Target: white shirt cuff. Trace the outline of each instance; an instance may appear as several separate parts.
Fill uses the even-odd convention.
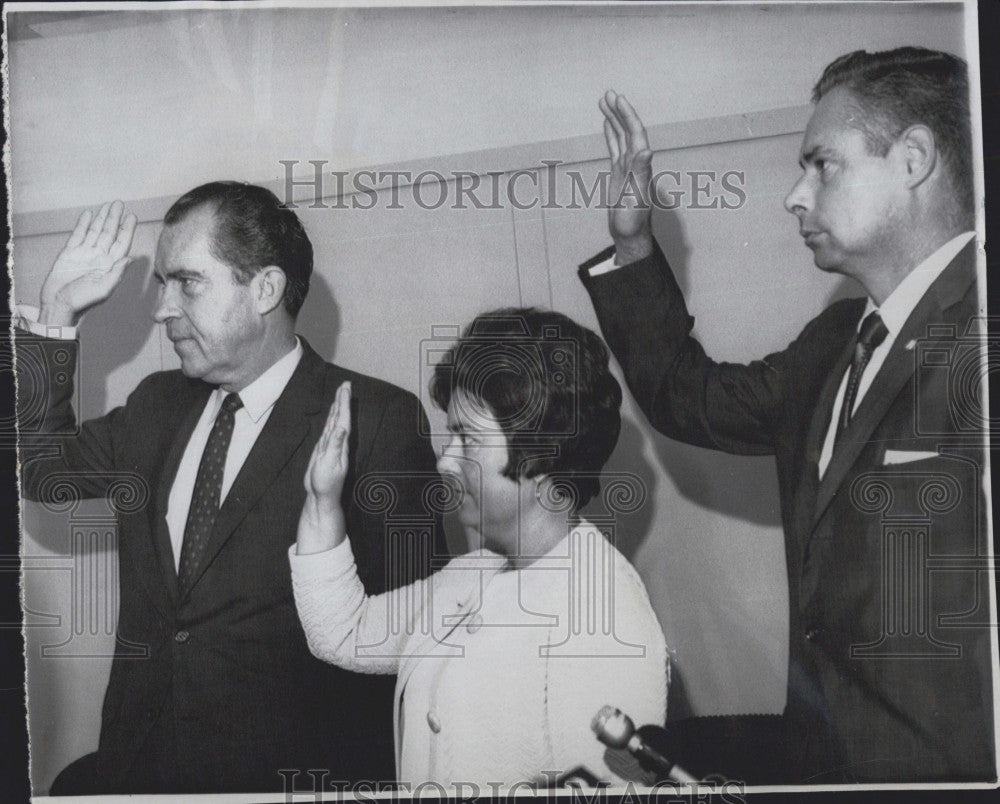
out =
[[[612,254],[609,258],[602,262],[590,267],[588,270],[591,277],[607,273],[617,269],[622,266],[617,265],[615,261],[616,257],[616,254]]]
[[[20,304],[15,306],[15,313],[17,317],[16,325],[38,336],[62,340],[76,340],[78,331],[78,326],[65,325],[61,326],[41,324],[38,320],[40,313],[39,308],[25,304]]]
[[[349,538],[345,538],[340,544],[327,550],[315,553],[301,554],[296,553],[297,546],[294,542],[289,548],[289,557],[292,573],[300,580],[322,579],[338,576],[355,564]]]

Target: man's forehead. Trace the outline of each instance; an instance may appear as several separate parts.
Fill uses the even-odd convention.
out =
[[[195,248],[206,248],[210,245],[209,239],[214,229],[214,211],[205,207],[192,209],[179,220],[163,226],[158,238],[155,260],[157,266],[181,252]]]
[[[800,149],[800,155],[805,158],[818,149],[836,149],[845,139],[861,135],[862,109],[848,89],[836,87],[821,98],[817,104],[807,124]]]
[[[850,131],[856,131],[861,127],[863,112],[860,105],[848,89],[841,87],[834,87],[819,100],[806,126],[806,132],[803,138],[803,145],[812,140],[817,140]]]

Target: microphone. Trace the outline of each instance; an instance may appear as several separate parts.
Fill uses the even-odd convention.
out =
[[[606,705],[597,713],[592,722],[591,727],[599,741],[608,747],[618,749],[625,748],[642,763],[675,782],[683,784],[692,784],[698,782],[696,778],[648,745],[637,732],[634,722],[617,708]]]

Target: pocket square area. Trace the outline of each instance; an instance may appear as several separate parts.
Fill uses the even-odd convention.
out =
[[[939,453],[935,451],[905,450],[895,450],[887,449],[884,456],[883,465],[892,465],[913,462],[938,457]]]

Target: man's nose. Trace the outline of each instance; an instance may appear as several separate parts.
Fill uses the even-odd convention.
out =
[[[784,206],[788,212],[798,215],[811,209],[812,201],[812,193],[807,175],[802,175],[796,182],[784,200]]]
[[[153,312],[153,318],[156,323],[162,324],[171,319],[178,317],[179,314],[175,303],[170,292],[166,287],[161,285],[158,293],[156,305]]]

